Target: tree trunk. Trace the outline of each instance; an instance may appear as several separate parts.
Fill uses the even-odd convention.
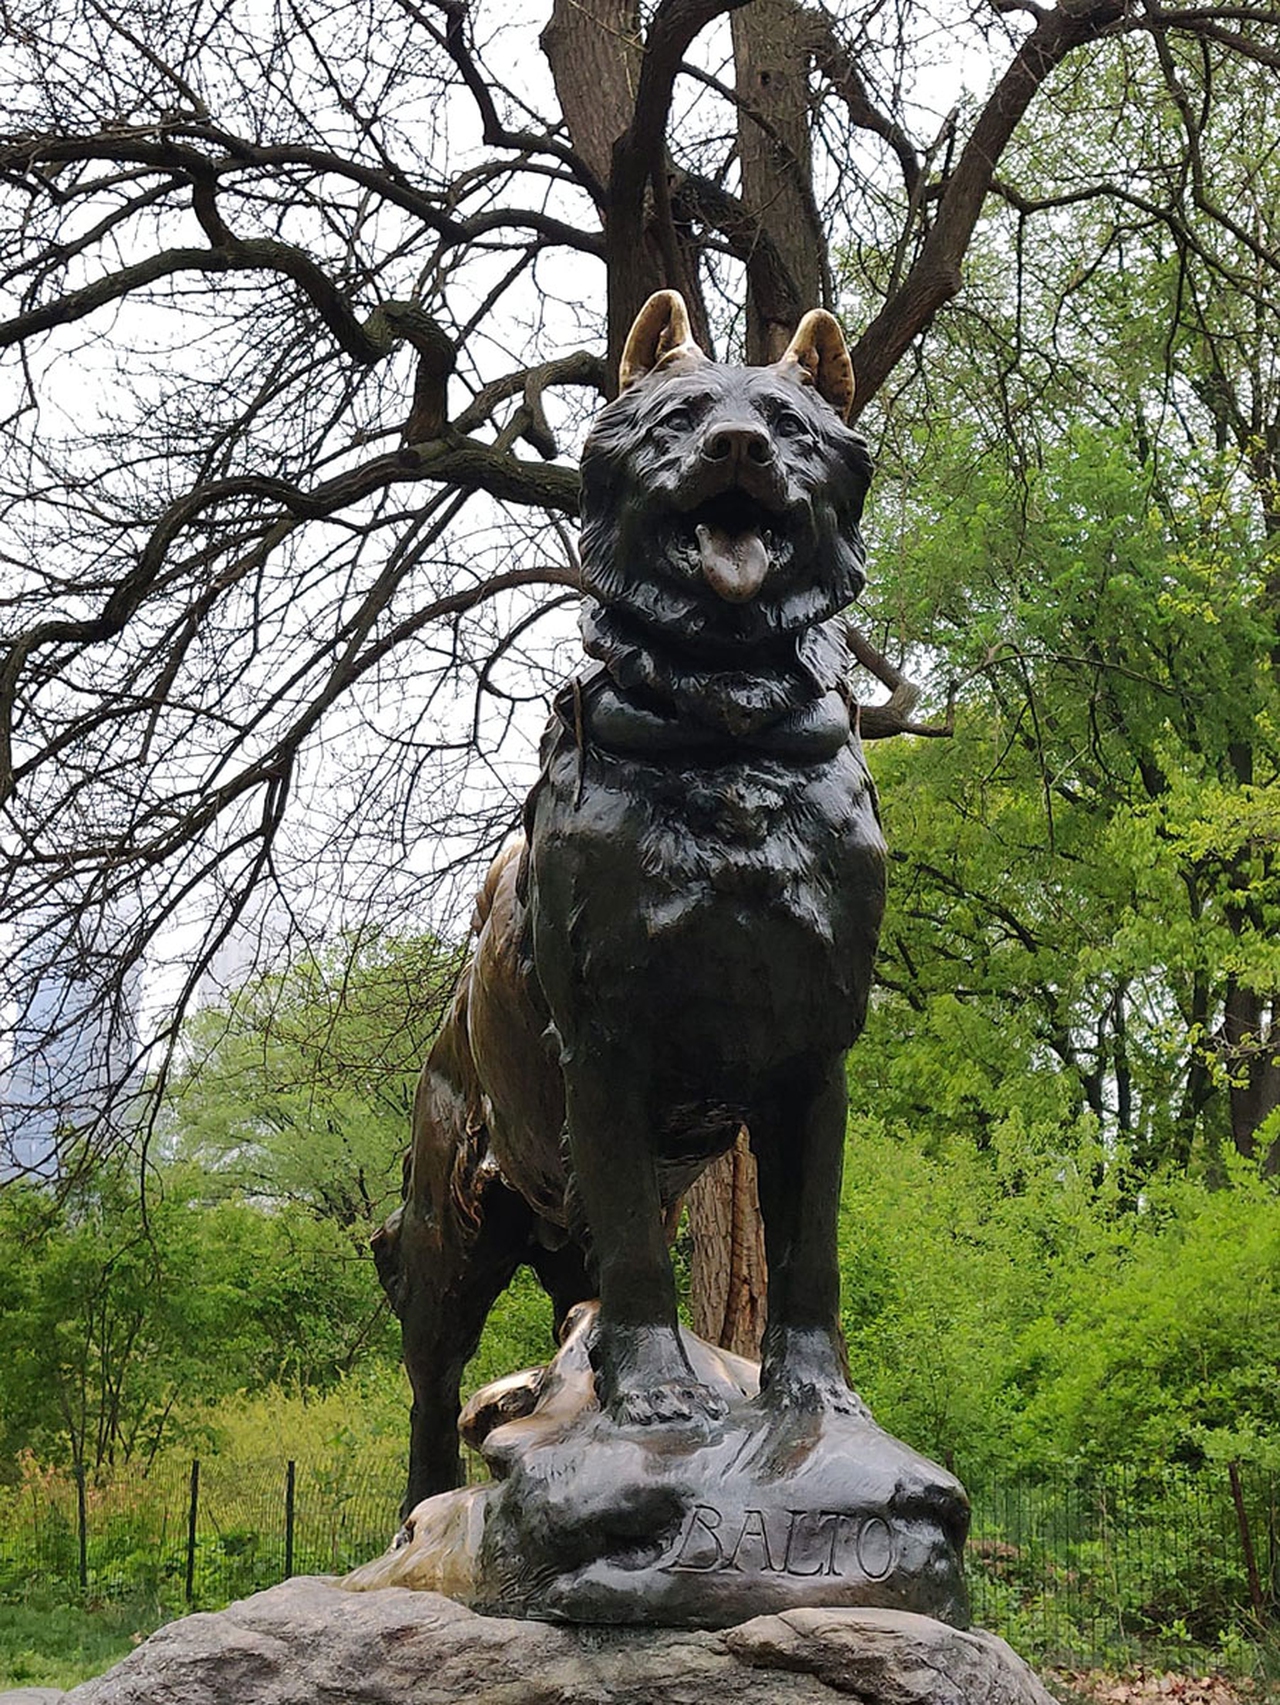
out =
[[[574,151],[597,179],[597,200],[604,231],[610,380],[615,381],[622,349],[636,314],[650,294],[661,288],[675,288],[685,296],[696,341],[710,352],[695,243],[676,228],[669,205],[667,176],[661,169],[667,98],[681,54],[671,42],[643,39],[636,0],[558,0],[539,42],[549,63]],[[645,102],[646,63],[654,53],[672,75],[651,77]],[[707,15],[744,0],[706,0]]]
[[[746,358],[751,365],[771,362],[783,355],[802,313],[826,300],[823,285],[824,238],[819,226],[812,190],[809,79],[812,28],[804,13],[790,0],[757,0],[732,16],[736,90],[739,97],[738,146],[743,202],[758,217],[790,274],[789,301],[761,304],[749,280],[747,298]]]
[[[574,151],[597,179],[599,211],[604,231],[606,269],[608,366],[610,387],[615,386],[620,355],[634,314],[652,292],[676,281],[666,276],[661,257],[652,242],[643,181],[618,194],[619,156],[623,157],[625,177],[637,175],[624,143],[633,126],[643,58],[639,8],[634,0],[558,0],[539,41],[549,64]]]
[[[756,1166],[744,1131],[740,1131],[735,1146],[704,1173],[689,1193],[687,1202],[693,1245],[691,1277],[693,1328],[705,1340],[742,1355],[758,1359],[765,1322],[767,1289],[765,1251],[757,1191]]]
[[[1280,1137],[1273,1139],[1264,1154],[1259,1155],[1257,1134],[1260,1127],[1280,1106],[1280,999],[1274,993],[1268,997],[1231,979],[1225,1006],[1223,1033],[1227,1064],[1232,1081],[1229,1093],[1232,1137],[1236,1150],[1247,1160],[1262,1160],[1264,1175],[1274,1176],[1280,1167]]]
[[[636,0],[557,0],[539,41],[550,68],[573,149],[604,191],[608,185],[614,144],[631,124],[642,56],[639,10]]]

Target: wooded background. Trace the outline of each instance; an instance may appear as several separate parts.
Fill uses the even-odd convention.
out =
[[[9,134],[0,141],[5,649],[0,664],[1,895],[16,1053],[38,1062],[92,1020],[105,1028],[114,1077],[86,1110],[72,1082],[47,1086],[59,1123],[63,1199],[10,1182],[0,1194],[15,1236],[0,1318],[16,1371],[0,1398],[7,1448],[66,1450],[92,1465],[197,1421],[184,1403],[284,1376],[322,1384],[389,1343],[361,1250],[396,1185],[406,1085],[440,1011],[481,864],[515,820],[548,687],[574,664],[576,451],[634,311],[655,286],[680,288],[708,351],[764,360],[815,302],[850,329],[860,421],[880,464],[867,524],[872,584],[855,618],[872,751],[892,853],[891,903],[869,1031],[855,1051],[844,1309],[855,1374],[887,1423],[960,1465],[1038,1451],[1267,1458],[1276,1451],[1280,1122],[1277,619],[1280,602],[1280,7],[1268,4],[997,0],[951,6],[569,0],[526,13],[455,0],[239,5],[55,3],[6,8]],[[763,1304],[741,1158],[691,1240],[700,1321],[728,1341],[750,1342]],[[190,1018],[211,966],[245,988]]]

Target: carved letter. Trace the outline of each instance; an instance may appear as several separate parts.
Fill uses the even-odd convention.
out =
[[[823,1511],[821,1519],[829,1522],[828,1530],[830,1539],[825,1568],[825,1573],[829,1576],[843,1576],[844,1569],[837,1563],[836,1556],[838,1543],[845,1525],[849,1518],[840,1512],[827,1512]]]
[[[695,1504],[677,1554],[673,1562],[665,1565],[666,1570],[674,1572],[712,1572],[724,1565],[724,1549],[716,1533],[722,1522],[721,1513],[712,1506]],[[714,1549],[714,1554],[707,1558],[706,1551],[707,1540]]]
[[[800,1510],[791,1510],[782,1572],[793,1576],[804,1577],[836,1572],[834,1565],[834,1553],[840,1518],[839,1512],[823,1511],[816,1514]],[[815,1568],[801,1568],[795,1558],[797,1550],[803,1553],[820,1534],[824,1523],[829,1525],[830,1542],[826,1558],[820,1556]],[[808,1539],[801,1537],[801,1525],[807,1521],[814,1523]]]
[[[855,1544],[858,1565],[869,1580],[883,1580],[890,1574],[896,1563],[895,1536],[888,1522],[880,1517],[872,1516],[860,1525]]]
[[[749,1540],[757,1541],[763,1554],[762,1572],[779,1572],[772,1557],[767,1529],[762,1510],[748,1509],[736,1544],[727,1564],[729,1568],[740,1569],[739,1557],[745,1543]]]

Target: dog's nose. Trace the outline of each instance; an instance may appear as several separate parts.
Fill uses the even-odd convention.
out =
[[[771,439],[765,430],[751,423],[723,422],[711,425],[704,438],[700,453],[704,460],[717,463],[731,462],[735,464],[751,463],[762,467],[772,462],[774,455]]]

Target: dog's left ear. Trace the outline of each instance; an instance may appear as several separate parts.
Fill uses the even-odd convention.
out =
[[[846,343],[840,325],[829,312],[816,308],[803,317],[789,346],[776,366],[805,384],[809,384],[847,420],[855,392],[855,378]]]
[[[673,364],[679,359],[705,362],[707,357],[693,340],[687,308],[682,296],[674,290],[663,290],[653,294],[640,310],[629,333],[620,363],[619,386],[621,391],[659,366]]]

